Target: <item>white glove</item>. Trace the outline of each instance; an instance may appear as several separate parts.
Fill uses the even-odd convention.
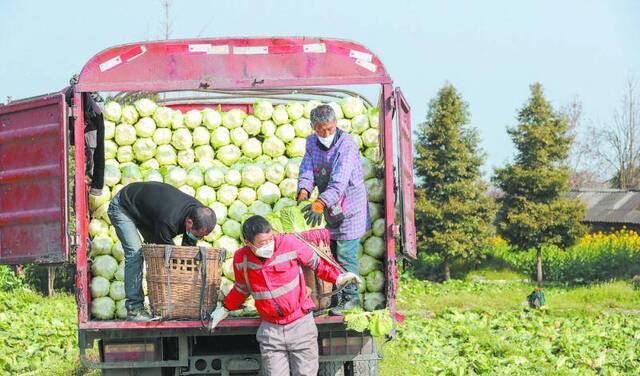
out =
[[[336,282],[337,285],[342,286],[347,284],[351,282],[356,282],[359,287],[361,287],[365,284],[361,277],[351,272],[345,272],[347,273],[340,274],[337,279]]]
[[[210,315],[210,320],[207,326],[207,328],[211,333],[215,329],[220,322],[228,316],[229,312],[221,303]]]

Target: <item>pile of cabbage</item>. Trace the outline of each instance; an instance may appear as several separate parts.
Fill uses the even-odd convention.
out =
[[[265,215],[278,231],[301,231],[307,229],[296,202],[297,180],[307,137],[313,133],[309,118],[311,110],[323,102],[317,101],[278,103],[260,99],[252,105],[252,114],[237,108],[222,112],[219,107],[193,108],[182,111],[161,106],[146,97],[131,104],[121,104],[113,101],[105,103],[105,185],[101,197],[90,196],[91,221],[89,226],[91,271],[92,316],[97,319],[127,318],[124,303],[124,252],[107,215],[109,201],[124,186],[132,182],[155,181],[167,183],[194,197],[215,211],[219,224],[200,244],[227,249],[227,259],[224,264],[220,300],[228,293],[233,284],[232,255],[241,246],[241,223],[253,214]],[[347,97],[339,101],[328,103],[336,113],[338,127],[349,133],[360,148],[373,228],[362,239],[358,252],[361,273],[367,285],[360,291],[364,308],[369,311],[384,307],[383,237],[384,231],[383,206],[384,190],[380,167],[379,130],[379,110],[367,107],[360,97]],[[255,314],[254,302],[248,301],[246,307],[240,314]],[[180,245],[180,237],[173,239]]]

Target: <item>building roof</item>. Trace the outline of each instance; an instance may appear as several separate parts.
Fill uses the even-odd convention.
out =
[[[587,206],[587,211],[583,222],[592,223],[609,223],[632,224],[640,224],[640,191],[633,191],[609,189],[599,189],[597,190],[573,190],[568,193],[568,197],[580,199]]]

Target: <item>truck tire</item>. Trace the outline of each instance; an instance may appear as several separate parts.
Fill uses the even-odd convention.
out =
[[[376,359],[373,360],[364,360],[347,362],[346,367],[346,376],[379,376],[379,361]]]
[[[344,369],[344,362],[333,362],[330,361],[326,362],[319,362],[318,376],[345,376]]]

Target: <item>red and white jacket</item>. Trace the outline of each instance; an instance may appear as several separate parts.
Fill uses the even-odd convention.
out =
[[[245,246],[237,250],[234,255],[233,264],[235,279],[234,286],[224,300],[224,306],[229,310],[235,310],[240,309],[245,300],[250,296],[254,297],[256,309],[262,320],[273,323],[282,325],[290,323],[302,317],[316,307],[308,294],[301,265],[313,269],[320,279],[335,284],[337,278],[340,273],[339,269],[322,259],[306,244],[291,234],[274,234],[274,253],[269,259],[263,260],[254,255],[250,248]],[[328,230],[323,229],[309,231],[302,233],[303,238],[311,243],[318,244],[322,242],[327,245],[330,240],[330,234]]]

